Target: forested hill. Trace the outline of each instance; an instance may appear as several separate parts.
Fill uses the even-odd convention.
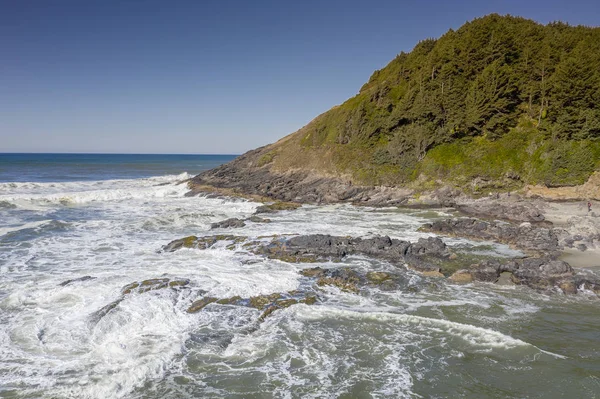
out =
[[[438,39],[427,39],[418,43],[410,53],[400,53],[384,68],[375,72],[355,97],[321,115],[299,131],[275,143],[246,156],[244,165],[280,174],[290,170],[304,170],[331,176],[341,176],[358,184],[404,186],[416,188],[433,188],[441,184],[452,184],[458,187],[479,187],[512,188],[528,184],[545,184],[549,186],[582,184],[600,164],[600,28],[575,27],[559,22],[543,25],[523,18],[493,14],[467,23],[455,31],[451,30]]]

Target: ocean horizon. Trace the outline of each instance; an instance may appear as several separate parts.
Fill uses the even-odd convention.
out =
[[[238,156],[233,154],[138,154],[104,153],[0,153],[0,182],[39,182],[91,180],[129,179],[185,173],[193,175],[227,162]]]

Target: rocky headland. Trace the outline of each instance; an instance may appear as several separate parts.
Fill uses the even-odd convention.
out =
[[[225,238],[253,253],[297,263],[326,258],[338,261],[346,256],[360,255],[381,259],[432,275],[442,275],[454,281],[485,281],[526,285],[538,289],[556,287],[569,294],[587,287],[597,292],[597,283],[586,281],[562,259],[565,250],[570,251],[569,261],[578,267],[576,254],[600,255],[600,221],[595,212],[600,202],[600,113],[592,100],[600,87],[600,75],[592,72],[600,60],[600,29],[558,25],[541,25],[530,20],[494,14],[475,20],[436,39],[423,40],[409,53],[402,53],[373,75],[355,96],[315,118],[308,125],[274,143],[246,153],[227,164],[205,172],[189,180],[190,195],[242,197],[267,204],[257,209],[257,214],[293,210],[301,204],[349,203],[360,206],[444,208],[455,212],[455,217],[423,225],[421,230],[432,234],[503,243],[525,252],[526,258],[474,260],[451,254],[440,239],[410,243],[383,237],[365,239],[324,236],[280,237],[267,244],[232,236],[190,237],[170,243],[166,251],[184,247],[206,248]],[[214,229],[242,228],[248,220],[231,219],[212,224]],[[542,47],[544,56],[529,57]],[[590,200],[593,212],[586,209]]]

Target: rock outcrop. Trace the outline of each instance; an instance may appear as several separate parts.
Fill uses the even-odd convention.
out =
[[[517,226],[509,223],[495,221],[491,222],[470,218],[458,218],[456,219],[449,219],[439,220],[426,224],[421,227],[421,231],[432,232],[441,235],[463,237],[478,240],[485,240],[505,243],[528,252],[546,255],[557,255],[560,249],[558,237],[553,229],[538,226],[526,223]]]
[[[211,224],[211,229],[224,228],[240,228],[246,226],[245,221],[238,218],[230,218],[225,220]]]
[[[600,293],[600,281],[595,281],[575,272],[568,263],[556,258],[556,253],[551,250],[546,255],[512,259],[502,258],[488,258],[469,263],[469,258],[452,253],[439,237],[422,238],[413,243],[384,236],[369,238],[352,238],[317,234],[291,237],[277,237],[269,241],[244,241],[245,237],[229,236],[199,237],[196,248],[205,249],[223,240],[228,243],[235,242],[251,253],[294,263],[308,263],[320,261],[342,262],[347,256],[360,255],[382,260],[401,268],[405,266],[429,277],[448,277],[452,281],[461,283],[479,281],[494,283],[523,285],[539,290],[552,290],[558,288],[567,293],[576,293],[581,287]],[[316,279],[317,286],[334,286],[344,291],[358,293],[361,287],[367,285],[375,285],[383,289],[395,289],[397,277],[389,273],[374,271],[362,274],[350,268],[336,268],[324,269],[319,267],[301,271],[304,276]],[[453,226],[454,222],[470,231],[495,231],[496,227],[491,227],[489,222],[474,221],[470,219],[458,219],[449,224],[443,220],[441,226]],[[548,236],[543,233],[541,241],[551,249],[555,249],[557,244],[556,236]],[[526,246],[534,247],[539,232],[529,234],[527,239],[532,242]],[[164,248],[173,248],[172,242]],[[484,223],[478,227],[472,226],[477,223]],[[509,233],[508,237],[517,237]]]
[[[520,222],[542,222],[546,219],[539,206],[532,201],[526,201],[522,200],[516,201],[512,200],[504,194],[502,199],[490,198],[486,198],[482,200],[472,201],[464,201],[456,206],[457,210],[469,215],[483,218],[498,219]]]

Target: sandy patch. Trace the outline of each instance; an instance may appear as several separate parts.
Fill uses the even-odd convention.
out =
[[[564,187],[550,188],[543,186],[528,186],[525,188],[526,196],[537,196],[551,200],[584,200],[591,199],[600,200],[600,172],[594,172],[590,177],[587,182],[582,185],[569,187]]]
[[[600,249],[589,249],[583,252],[576,249],[566,249],[560,257],[560,259],[568,263],[575,268],[600,268]]]
[[[543,208],[543,212],[546,221],[552,222],[557,227],[563,226],[567,224],[568,219],[574,216],[585,217],[593,217],[592,215],[598,215],[600,212],[600,202],[596,201],[591,201],[592,205],[592,213],[588,213],[587,205],[587,201],[578,201],[574,202],[546,202]]]

